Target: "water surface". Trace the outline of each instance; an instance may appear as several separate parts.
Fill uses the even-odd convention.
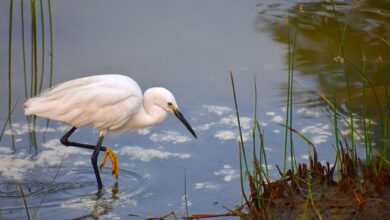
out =
[[[16,108],[11,117],[12,129],[8,124],[0,143],[0,198],[1,216],[5,218],[26,219],[26,213],[18,184],[22,187],[31,217],[38,211],[39,219],[51,219],[55,216],[68,219],[99,216],[103,219],[127,219],[129,215],[143,217],[160,216],[173,211],[179,216],[185,215],[185,178],[187,193],[187,204],[190,213],[216,213],[227,212],[224,207],[233,208],[241,202],[237,142],[237,128],[231,87],[228,71],[233,70],[235,79],[245,143],[249,147],[254,94],[253,79],[255,75],[259,92],[259,116],[264,133],[271,177],[278,178],[276,166],[283,164],[284,128],[278,124],[284,121],[287,74],[287,51],[288,45],[285,16],[289,16],[292,34],[297,29],[296,81],[300,85],[294,85],[294,128],[302,132],[316,144],[320,160],[334,161],[333,129],[329,111],[316,92],[331,93],[331,74],[342,72],[343,68],[333,59],[339,55],[334,25],[343,26],[336,22],[329,5],[317,3],[304,3],[304,17],[297,16],[299,4],[273,1],[218,1],[112,1],[52,1],[54,51],[50,49],[48,6],[44,5],[45,38],[43,90],[49,86],[50,55],[53,54],[53,84],[83,76],[112,73],[128,75],[137,81],[143,90],[153,86],[163,86],[173,92],[182,111],[197,133],[197,140],[172,116],[159,125],[131,133],[107,137],[104,142],[119,154],[120,176],[117,184],[111,175],[109,165],[102,172],[104,187],[103,194],[97,195],[95,179],[90,162],[91,151],[62,146],[58,140],[70,127],[52,120],[47,128],[45,119],[36,119],[36,133],[37,147],[31,146],[27,121],[23,114],[23,103],[25,99],[20,1],[14,1],[11,64],[11,88],[9,84],[8,62],[9,2],[0,1],[0,67],[1,74],[0,87],[0,114],[1,124],[6,123],[10,106]],[[376,36],[388,39],[388,5],[370,3],[354,6],[353,14],[345,19],[352,24],[346,42],[346,50],[357,64],[363,53],[367,60],[367,71],[375,86],[385,86],[389,83],[379,78],[379,55],[384,61],[381,71],[388,71],[388,46]],[[30,2],[24,2],[27,82],[31,82]],[[84,143],[96,143],[98,134],[90,127],[77,129],[72,139]],[[294,138],[296,156],[299,161],[307,162],[309,154],[307,143]],[[41,25],[39,19],[37,23],[39,74],[42,69]],[[357,74],[350,73],[357,98],[361,92],[362,81]],[[345,84],[340,77],[339,99],[345,97]],[[340,14],[350,9],[350,5],[337,4]],[[354,102],[353,110],[358,115],[361,102]],[[365,148],[360,146],[357,150],[362,155]],[[342,101],[337,108],[346,109]],[[38,19],[41,12],[37,3]]]

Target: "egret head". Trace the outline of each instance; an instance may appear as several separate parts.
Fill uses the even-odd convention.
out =
[[[179,110],[178,106],[174,97],[172,93],[166,89],[164,88],[159,87],[155,87],[150,89],[146,91],[145,96],[149,96],[152,97],[154,104],[159,106],[166,111],[169,112],[173,113],[185,126],[191,133],[196,139],[197,137],[194,131],[191,126]]]

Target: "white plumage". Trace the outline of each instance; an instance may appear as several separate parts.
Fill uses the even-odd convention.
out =
[[[195,137],[195,134],[187,122],[177,115],[178,110],[176,101],[171,92],[164,88],[156,87],[146,90],[144,96],[138,84],[132,78],[122,75],[118,75],[110,74],[108,75],[98,75],[75,79],[60,84],[45,91],[40,95],[26,101],[24,105],[26,115],[34,115],[64,122],[78,128],[87,125],[91,125],[99,131],[102,137],[108,132],[122,132],[150,126],[160,122],[166,118],[168,112],[174,113],[186,126]]]

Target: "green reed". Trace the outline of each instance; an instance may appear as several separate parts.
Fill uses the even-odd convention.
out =
[[[352,112],[352,104],[351,91],[347,68],[348,67],[355,73],[359,74],[364,82],[363,86],[366,88],[370,88],[373,94],[379,115],[380,137],[379,141],[381,149],[379,152],[374,148],[372,147],[371,140],[364,139],[365,143],[367,157],[372,151],[381,159],[379,169],[380,170],[384,163],[388,163],[386,156],[386,150],[388,143],[389,131],[389,126],[390,114],[383,114],[383,108],[385,108],[386,112],[390,112],[389,97],[387,91],[387,75],[386,71],[383,71],[383,60],[380,64],[378,75],[383,75],[385,84],[385,97],[386,101],[384,107],[379,99],[376,87],[374,85],[368,77],[366,71],[364,56],[361,56],[363,61],[362,67],[360,67],[354,63],[345,56],[345,51],[344,47],[345,37],[348,28],[348,24],[351,23],[351,15],[353,11],[353,6],[349,11],[349,16],[343,21],[343,29],[337,28],[337,32],[339,37],[339,41],[340,53],[343,59],[344,75],[347,84],[348,100],[347,106],[349,111],[349,127],[351,135],[351,153],[355,153],[356,144],[354,135],[357,134],[360,138],[361,136],[356,130],[354,124],[354,116]],[[369,138],[371,137],[370,133],[373,132],[372,126],[366,126],[363,121],[363,128],[364,138]],[[331,3],[337,23],[340,19],[337,16],[335,4],[332,0]],[[378,38],[387,43],[382,37]],[[364,108],[369,108],[366,104]],[[363,118],[367,119],[366,114]],[[357,167],[357,161],[354,161],[356,165]],[[363,110],[368,112],[368,109]]]
[[[49,83],[49,88],[51,87],[53,82],[54,66],[54,52],[53,33],[53,28],[52,13],[51,4],[51,0],[49,0],[47,1],[48,7],[49,25],[50,46],[50,64]],[[49,126],[50,120],[51,119],[46,119],[46,129],[43,136],[44,141],[46,138],[46,133]]]
[[[255,75],[253,80],[254,82],[254,102],[253,117],[252,136],[252,154],[253,157],[252,160],[254,168],[255,166],[256,161],[258,161],[257,157],[256,146],[256,133],[257,129],[256,125],[258,121],[257,116],[257,103],[258,97],[257,89],[256,78]],[[258,179],[257,178],[257,177],[255,177],[255,181],[258,182],[262,181]]]
[[[24,0],[21,0],[21,6],[20,4],[21,14],[21,25],[22,43],[22,52],[23,68],[24,82],[24,86],[25,98],[29,97],[28,96],[27,85],[27,70],[26,57],[25,40],[25,32],[24,15]]]
[[[293,132],[287,128],[288,127],[293,127],[293,114],[292,116],[293,108],[293,87],[294,77],[295,57],[297,38],[298,31],[299,25],[297,25],[295,32],[291,43],[291,33],[289,19],[287,14],[285,20],[287,27],[288,51],[288,72],[287,83],[286,112],[285,121],[286,125],[284,137],[284,152],[283,175],[283,179],[287,169],[287,148],[289,144],[290,160],[290,167],[293,172],[297,168],[297,164],[294,151]],[[303,4],[300,4],[298,10],[298,21],[301,16],[303,12]]]
[[[53,24],[52,13],[51,0],[49,0],[47,1],[48,7],[49,24],[50,42],[50,74],[49,83],[49,87],[51,87],[53,82],[54,66],[54,51],[53,34]]]
[[[256,78],[255,75],[253,79],[254,83],[254,106],[253,115],[252,138],[252,152],[253,156],[252,160],[253,172],[253,176],[252,180],[256,184],[252,184],[255,189],[257,201],[256,202],[257,206],[261,207],[265,207],[265,202],[262,194],[263,194],[262,186],[264,181],[263,182],[263,178],[269,181],[269,174],[267,161],[266,156],[264,143],[263,136],[260,125],[257,115],[258,99],[258,95]],[[257,157],[257,148],[258,144],[256,142],[257,136],[259,140],[259,157]]]
[[[249,176],[250,175],[249,170],[244,144],[240,120],[238,107],[236,93],[234,83],[233,75],[232,71],[229,71],[233,93],[233,97],[235,106],[235,110],[236,114],[238,127],[239,137],[240,138],[238,142],[239,154],[240,177],[240,183],[242,194],[247,204],[249,202],[244,189],[243,178],[243,174],[242,176],[243,171],[242,162],[244,162],[245,166],[245,176]]]
[[[291,73],[291,64],[290,66],[291,60],[291,53],[290,34],[290,28],[288,20],[288,16],[286,16],[287,33],[288,43],[288,74],[287,91],[286,110],[286,114],[285,119],[286,125],[289,121],[290,112],[289,110],[291,106],[290,99],[291,94],[290,93],[290,87],[292,86],[291,79],[292,74]],[[284,178],[287,168],[287,155],[288,135],[288,130],[286,127],[284,137],[284,149],[283,168],[283,178]],[[293,159],[290,155],[291,160]]]
[[[265,148],[263,135],[257,115],[257,103],[258,99],[257,90],[256,80],[254,76],[254,92],[255,90],[254,109],[252,131],[252,168],[250,171],[248,158],[245,149],[242,134],[242,130],[239,118],[239,113],[236,94],[234,82],[233,74],[231,71],[229,72],[232,84],[234,101],[237,118],[238,130],[240,137],[238,144],[239,163],[240,171],[240,182],[241,192],[246,204],[250,204],[249,198],[247,197],[244,186],[244,177],[246,177],[249,184],[251,195],[250,193],[250,197],[251,201],[255,203],[255,208],[265,208],[265,203],[263,193],[263,185],[270,181],[269,174],[267,159]],[[256,155],[260,155],[257,157]]]
[[[267,159],[265,151],[264,138],[263,133],[260,126],[259,120],[257,114],[258,98],[258,94],[256,78],[254,75],[254,109],[253,119],[252,136],[253,158],[253,163],[254,167],[256,167],[255,165],[258,160],[258,163],[262,165],[265,164],[265,171],[264,176],[266,180],[269,180],[269,170],[267,164]],[[260,149],[259,150],[259,158],[256,157],[257,152],[256,151],[257,147],[256,140],[258,136]],[[260,176],[258,179],[254,179],[259,182],[258,183],[258,189],[262,183],[262,179],[260,174]],[[259,167],[263,170],[262,166]]]
[[[240,183],[242,195],[248,207],[252,207],[258,210],[267,208],[264,198],[264,185],[270,183],[267,159],[265,150],[264,139],[257,116],[257,103],[258,99],[256,81],[254,77],[255,95],[252,134],[252,153],[253,151],[252,160],[252,172],[249,169],[247,157],[242,139],[238,140],[240,175]],[[307,143],[309,147],[308,151],[316,158],[317,156],[315,145],[310,140],[310,139],[298,131],[288,125],[282,124],[290,134],[295,134]],[[238,108],[237,99],[235,90],[233,74],[230,71],[230,76],[232,84],[234,101],[236,108],[236,112],[238,113]],[[308,198],[311,199],[311,203],[313,204],[311,193],[311,180],[310,174],[306,180],[301,180],[307,184],[309,194]],[[250,188],[250,197],[247,196],[244,187],[244,177],[246,177]],[[242,130],[239,119],[238,122],[238,131],[242,137]],[[318,210],[316,210],[320,219],[322,218]],[[286,173],[282,173],[282,177],[283,179]],[[257,151],[259,151],[259,157],[257,157]],[[257,139],[260,142],[257,144]],[[243,170],[245,165],[245,171]],[[236,115],[239,117],[239,114]]]
[[[41,73],[39,87],[39,92],[43,91],[42,90],[43,81],[44,77],[45,69],[45,32],[44,17],[43,0],[40,0],[40,7],[41,29],[41,45],[42,49],[41,58]]]
[[[372,153],[371,147],[372,149],[372,145],[371,138],[372,140],[371,134],[372,126],[370,118],[371,118],[370,111],[368,111],[369,106],[368,105],[368,101],[366,89],[366,84],[365,82],[363,89],[364,104],[363,117],[363,128],[364,136],[365,156],[365,161],[367,165],[370,165],[372,156],[373,156]]]
[[[254,86],[255,94],[252,133],[252,149],[253,155],[252,161],[253,169],[252,174],[249,169],[246,151],[245,150],[240,121],[236,94],[232,71],[229,72],[232,86],[234,102],[237,120],[239,136],[239,144],[238,142],[239,152],[240,178],[240,182],[242,194],[247,204],[249,204],[243,185],[243,169],[244,171],[243,164],[245,167],[245,175],[248,179],[251,191],[251,198],[255,200],[255,207],[264,207],[263,192],[262,184],[264,179],[269,180],[269,173],[265,150],[264,139],[257,116],[257,103],[258,99],[257,92],[256,80],[254,77]],[[297,35],[297,31],[296,29],[293,39],[293,43],[288,45],[288,72],[287,95],[286,102],[285,137],[284,145],[283,178],[284,178],[287,171],[287,153],[289,150],[291,162],[290,166],[292,171],[296,170],[297,164],[294,151],[293,134],[292,128],[293,120],[292,114],[293,110],[293,101],[292,96],[293,92],[294,70],[294,64]],[[290,28],[287,20],[287,34],[290,43]],[[259,139],[259,158],[257,158],[257,145],[256,140]],[[300,8],[299,13],[300,15],[303,9]]]
[[[265,178],[269,183],[270,178],[268,165],[267,158],[265,150],[264,137],[263,133],[260,127],[259,121],[256,121],[256,128],[258,136],[260,140],[260,144],[259,159],[260,157],[259,163],[265,165]],[[261,183],[260,181],[259,184]],[[261,181],[261,178],[260,179]]]
[[[367,93],[367,83],[365,82],[363,86],[363,102],[364,100],[363,107],[363,113],[362,111],[363,117],[363,133],[364,137],[365,155],[365,161],[367,165],[371,165],[371,160],[373,156],[372,153],[372,141],[371,130],[372,132],[371,115],[369,109]],[[361,51],[360,51],[362,59],[362,71],[366,76],[366,58],[363,56]]]
[[[26,53],[25,45],[26,43],[25,36],[24,9],[24,0],[21,0],[21,7],[20,5],[21,11],[21,23],[22,33],[21,31],[22,37],[22,54],[23,66],[24,84],[24,88],[25,98],[27,99],[29,96],[27,81],[28,79],[27,72]],[[33,141],[36,140],[35,135],[36,134],[32,132],[31,126],[29,126],[29,131],[30,149],[31,152],[31,146],[36,146],[36,142]],[[26,118],[27,123],[30,124],[31,124],[31,118],[32,117],[28,116]],[[30,96],[32,95],[32,85],[31,87]],[[32,78],[31,76],[31,80],[32,82]],[[30,62],[33,63],[33,61]]]
[[[355,134],[354,114],[352,109],[353,109],[351,93],[350,80],[346,72],[345,74],[347,86],[347,94],[348,98],[347,102],[349,118],[350,125],[349,126],[351,138],[350,137],[351,144],[351,148],[349,149],[352,156],[352,159],[354,164],[354,168],[357,168],[357,162],[355,154],[356,154]],[[359,170],[355,169],[355,173],[359,172],[357,171]]]
[[[356,155],[355,157],[356,149],[354,133],[355,134],[354,120],[354,116],[352,110],[352,105],[351,90],[349,77],[347,72],[346,67],[344,64],[345,60],[345,50],[344,45],[345,37],[348,25],[345,21],[342,30],[339,27],[339,25],[336,25],[336,29],[339,42],[339,50],[340,56],[340,64],[342,65],[343,69],[344,77],[346,81],[347,91],[347,106],[349,117],[349,126],[351,138],[351,148],[347,149],[350,153],[352,155],[353,165],[354,163],[354,168],[357,168],[357,161],[355,161]],[[337,15],[336,4],[332,1],[331,0],[332,10],[333,8],[334,16],[336,21],[336,23],[339,19]],[[334,124],[335,129],[335,133],[338,133],[336,126],[337,126],[337,120],[335,126]],[[336,149],[338,155],[340,153],[338,147]],[[337,161],[341,158],[337,157],[336,157]],[[356,174],[357,170],[358,169],[354,169]],[[336,98],[334,98],[334,102],[336,102]],[[338,105],[334,105],[335,108]]]
[[[30,38],[30,75],[27,76],[26,47],[25,33],[24,2],[25,1],[21,0],[22,40],[22,55],[24,79],[25,98],[37,96],[42,90],[44,83],[44,79],[49,77],[49,86],[52,85],[54,70],[54,57],[53,26],[51,0],[47,1],[49,23],[50,49],[50,73],[46,78],[45,59],[46,41],[45,37],[46,33],[45,26],[45,8],[43,0],[39,0],[40,18],[38,18],[37,9],[38,0],[30,0],[30,27],[31,31]],[[37,142],[35,129],[36,127],[36,116],[28,116],[26,119],[29,126],[30,152],[33,147],[37,153]],[[41,52],[38,56],[38,47],[40,46]],[[50,126],[48,120],[46,123],[46,127]],[[40,24],[40,35],[38,28]]]
[[[337,109],[332,107],[337,106],[337,97],[336,95],[338,86],[337,83],[337,75],[333,73],[332,77],[332,81],[333,93],[332,105],[328,105],[331,107],[333,120],[333,124],[335,141],[336,159],[334,166],[338,167],[337,168],[337,172],[338,180],[342,179],[341,178],[341,169],[342,165],[340,145],[339,144],[340,142],[339,133],[338,116]]]
[[[36,5],[36,1],[34,0],[30,0],[31,18],[31,77],[30,92],[30,96],[36,96],[38,93],[38,83],[37,85],[38,79],[38,61],[37,42],[37,38]],[[35,128],[36,128],[36,116],[29,116],[28,118],[28,122],[31,126],[29,128],[30,150],[31,152],[31,147],[34,147],[36,153],[37,151],[37,144]]]
[[[31,87],[31,91],[30,95],[33,96],[37,95],[38,91],[38,61],[37,40],[37,36],[36,7],[36,1],[34,0],[30,0],[31,18],[31,84],[30,89]]]
[[[45,9],[46,7],[43,0],[39,0],[40,16],[40,22],[38,22],[39,18],[37,18],[37,0],[30,0],[28,5],[26,5],[24,0],[21,0],[19,5],[20,9],[21,31],[21,55],[19,59],[13,59],[14,53],[14,37],[13,30],[15,25],[13,20],[15,4],[13,0],[10,0],[9,13],[9,26],[8,35],[9,39],[8,44],[8,76],[7,80],[8,84],[8,117],[6,122],[11,131],[12,148],[15,152],[15,137],[13,133],[12,107],[14,103],[13,92],[13,88],[14,84],[13,79],[16,74],[12,67],[18,65],[22,66],[22,71],[21,71],[24,81],[24,99],[38,95],[42,90],[44,83],[44,79],[48,77],[49,85],[50,87],[52,85],[54,72],[54,58],[53,25],[51,0],[47,1],[48,16],[49,20],[50,44],[50,74],[46,75],[45,62],[46,43],[45,34]],[[34,148],[36,153],[38,152],[37,147],[37,141],[35,129],[36,127],[36,116],[29,116],[25,118],[29,126],[30,153]],[[30,17],[26,16],[25,7],[29,7],[30,11]],[[30,39],[26,39],[26,29],[30,29]],[[41,46],[41,53],[38,55],[38,47]],[[40,35],[38,32],[39,26],[40,24]],[[31,51],[26,51],[28,47]],[[49,126],[49,122],[47,122],[47,127]]]
[[[19,65],[23,67],[21,73],[24,79],[24,98],[32,97],[38,94],[41,90],[43,80],[45,71],[44,67],[45,63],[45,41],[44,37],[45,33],[44,24],[44,5],[42,0],[40,1],[41,15],[41,40],[42,54],[40,58],[38,55],[38,38],[36,4],[36,0],[29,0],[30,5],[26,5],[24,0],[20,1],[21,35],[21,45],[22,53],[20,59],[13,59],[14,53],[14,38],[13,29],[14,23],[13,19],[14,15],[14,1],[10,0],[9,13],[9,24],[8,37],[9,37],[8,46],[8,116],[2,128],[0,135],[0,142],[7,126],[11,129],[12,147],[15,152],[15,138],[13,130],[13,122],[12,117],[18,102],[13,100],[13,87],[14,85],[13,78],[16,74],[12,67],[19,64],[17,61],[21,62]],[[49,84],[52,85],[54,68],[53,69],[54,58],[53,29],[51,5],[51,1],[48,0],[47,4],[48,4],[50,27],[50,48],[51,52],[50,69],[50,77]],[[35,153],[38,153],[37,149],[35,129],[36,124],[35,117],[26,117],[26,120],[29,126],[30,153],[33,146],[35,149]],[[26,198],[20,185],[19,186],[29,220],[31,218],[28,210]],[[30,43],[26,38],[26,29],[31,28]],[[29,7],[30,11],[30,17],[25,17],[25,7]],[[26,48],[30,48],[30,57],[27,59],[28,53]],[[38,75],[40,75],[41,82],[38,88]],[[30,59],[30,67],[28,64],[28,59]],[[38,74],[38,68],[42,71]],[[28,69],[32,70],[28,75]],[[29,23],[25,21],[29,18]],[[40,62],[41,68],[38,64],[41,58]]]
[[[240,121],[238,105],[234,83],[233,74],[231,70],[229,73],[230,76],[233,93],[234,102],[235,106],[235,110],[237,119],[238,128],[239,132],[239,136],[242,147],[243,154],[245,165],[245,170],[248,174],[249,170],[248,165],[246,157],[246,155],[245,151],[243,138],[241,125]]]
[[[186,170],[184,170],[184,196],[185,208],[186,214],[185,212],[186,217],[189,217],[188,201],[187,185],[187,179]]]
[[[311,205],[316,213],[318,218],[322,219],[321,213],[320,212],[316,206],[313,199],[312,186],[312,178],[311,174],[307,175],[306,179],[299,178],[297,175],[294,175],[293,178],[296,178],[305,184],[306,184],[307,190],[308,196],[307,194],[307,199],[304,211],[304,218],[302,219],[307,219],[306,215],[309,209],[309,204]],[[308,151],[311,158],[317,158],[317,154],[315,146],[313,142],[307,137],[302,133],[295,129],[286,125],[283,125],[288,129],[289,129],[291,133],[294,133],[304,141],[308,144]]]
[[[12,92],[11,88],[12,82],[12,41],[13,35],[12,37],[13,29],[13,0],[10,0],[9,15],[9,33],[8,52],[8,87],[9,91],[8,102],[8,107],[9,112],[11,111],[12,101]]]
[[[9,13],[10,11],[9,20],[9,32],[8,53],[8,118],[9,126],[11,130],[11,138],[13,151],[15,151],[16,150],[15,145],[15,138],[13,133],[12,118],[11,116],[13,111],[12,110],[12,72],[13,74],[12,67],[12,50],[13,26],[13,6],[14,8],[13,0],[10,0],[10,4]]]

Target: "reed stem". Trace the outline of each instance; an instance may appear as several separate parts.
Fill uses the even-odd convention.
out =
[[[41,44],[42,49],[41,60],[41,76],[39,86],[39,92],[43,91],[42,90],[43,81],[45,69],[45,38],[44,13],[43,4],[43,0],[40,0],[40,5],[41,29]]]
[[[13,151],[17,150],[16,149],[15,144],[15,138],[13,133],[12,116],[11,118],[12,112],[12,43],[13,45],[12,40],[13,34],[12,36],[13,30],[13,9],[14,5],[13,0],[10,0],[10,5],[9,9],[10,13],[9,18],[9,33],[8,52],[8,116],[9,126],[11,130],[11,138]]]
[[[26,58],[25,41],[25,33],[24,16],[24,0],[21,0],[21,22],[22,28],[21,32],[22,36],[22,54],[23,66],[24,82],[25,98],[29,97],[28,96],[27,83],[27,69]]]

